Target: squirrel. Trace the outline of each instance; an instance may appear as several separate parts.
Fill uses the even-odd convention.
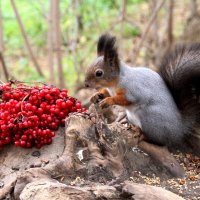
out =
[[[183,149],[187,148],[199,155],[200,155],[200,44],[184,45],[178,47],[172,52],[167,55],[163,58],[158,73],[146,67],[131,67],[119,59],[116,43],[116,38],[107,33],[100,36],[97,46],[97,57],[89,67],[86,72],[85,81],[85,86],[97,89],[98,91],[91,99],[92,102],[99,102],[99,105],[102,109],[112,105],[118,105],[124,107],[126,111],[127,117],[131,124],[138,126],[142,131],[146,140],[151,143],[175,149],[179,148]]]

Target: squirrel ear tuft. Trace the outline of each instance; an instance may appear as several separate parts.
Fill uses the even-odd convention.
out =
[[[97,55],[99,56],[103,56],[104,55],[105,47],[106,44],[108,39],[111,37],[110,34],[106,33],[102,35],[99,37],[99,38],[97,46]]]
[[[117,48],[116,43],[116,37],[112,36],[108,36],[110,37],[108,38],[107,39],[104,50],[104,62],[109,66],[115,70],[119,68],[119,61]]]
[[[119,62],[117,49],[116,44],[116,37],[112,36],[108,33],[102,34],[99,38],[97,46],[97,55],[100,56],[104,56],[104,61],[106,65],[112,67],[110,68],[115,68],[112,70],[115,70],[119,68]]]

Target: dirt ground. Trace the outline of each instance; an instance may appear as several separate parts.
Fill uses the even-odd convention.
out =
[[[199,200],[200,198],[200,158],[197,157],[190,154],[183,154],[179,152],[174,155],[179,162],[184,168],[186,172],[186,176],[183,178],[175,178],[163,179],[161,175],[161,177],[157,177],[151,174],[148,174],[144,175],[139,172],[135,172],[135,176],[129,178],[135,182],[139,183],[143,183],[156,186],[159,186],[177,194],[184,198],[188,200]]]

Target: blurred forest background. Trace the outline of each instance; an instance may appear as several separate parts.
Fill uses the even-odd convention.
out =
[[[118,37],[118,41],[120,54],[123,59],[133,65],[142,65],[156,69],[162,56],[172,48],[175,44],[185,42],[196,42],[200,41],[200,17],[199,6],[200,2],[196,0],[92,0],[0,0],[0,80],[4,82],[8,79],[12,78],[21,81],[40,81],[50,83],[58,86],[62,88],[67,87],[72,95],[75,91],[83,87],[84,71],[96,56],[96,42],[100,34],[106,32],[110,32]]]

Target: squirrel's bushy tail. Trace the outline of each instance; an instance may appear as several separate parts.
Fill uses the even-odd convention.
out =
[[[187,127],[188,127],[187,141],[193,148],[197,154],[200,154],[200,44],[193,44],[191,45],[185,45],[177,47],[175,51],[166,56],[163,60],[160,67],[160,73],[167,85],[184,119],[185,123],[188,123]]]

